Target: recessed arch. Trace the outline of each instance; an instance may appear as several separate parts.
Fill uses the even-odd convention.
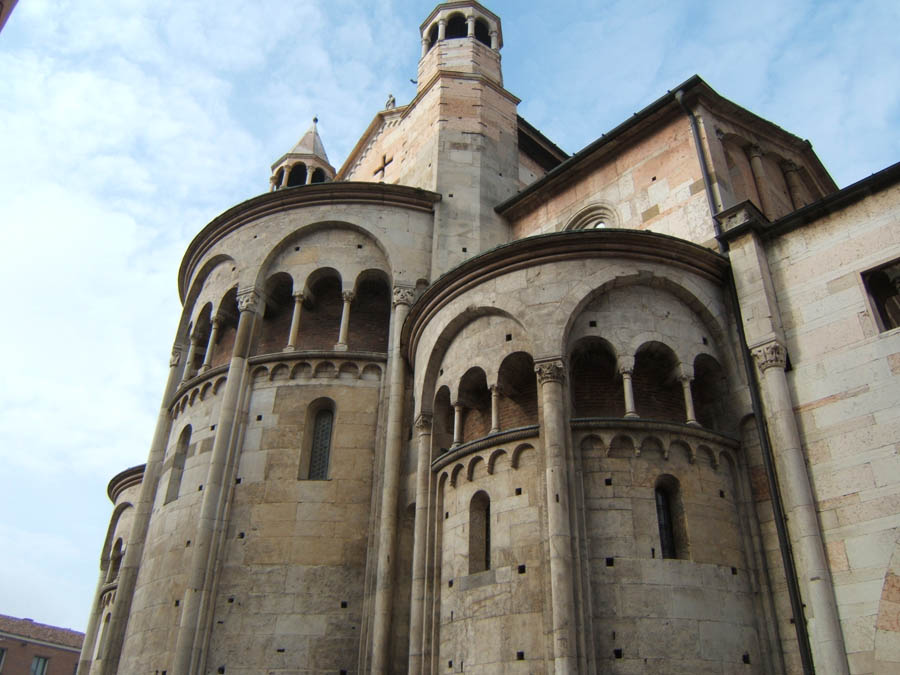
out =
[[[468,34],[468,30],[466,18],[462,13],[456,12],[448,16],[445,31],[445,39],[455,39],[467,37]]]
[[[112,514],[102,549],[100,561],[101,570],[106,571],[109,564],[116,530],[124,512],[133,507],[132,502],[123,502],[115,506]]]
[[[597,202],[583,208],[568,220],[562,229],[564,231],[590,229],[619,228],[619,219],[615,208],[610,204],[603,202]]]
[[[491,46],[490,28],[487,22],[483,18],[479,17],[475,19],[475,36],[476,40],[489,47]]]
[[[522,443],[515,448],[512,454],[512,459],[511,464],[514,469],[520,468],[523,456],[532,451],[534,451],[534,446],[528,443]]]
[[[538,424],[538,402],[537,383],[532,356],[528,352],[519,351],[506,355],[500,365],[497,376],[499,428],[503,430]]]
[[[478,464],[484,464],[484,458],[480,455],[475,455],[469,460],[466,471],[466,477],[469,482],[473,481],[475,476],[474,475]]]
[[[492,475],[494,473],[495,469],[497,463],[500,458],[506,456],[508,459],[508,454],[506,450],[502,448],[493,451],[490,455],[487,464],[488,475]]]
[[[651,341],[641,345],[635,354],[634,370],[632,377],[635,405],[638,417],[682,423],[686,422],[686,414],[683,388],[677,377],[678,358],[673,350],[663,342]]]
[[[302,162],[298,162],[291,166],[288,178],[287,187],[295,187],[305,185],[307,182],[307,174],[308,172],[306,164]]]

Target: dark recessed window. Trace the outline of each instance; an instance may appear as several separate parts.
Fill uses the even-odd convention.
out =
[[[877,268],[863,273],[863,280],[874,310],[880,331],[885,331],[900,327],[900,261],[895,261]]]

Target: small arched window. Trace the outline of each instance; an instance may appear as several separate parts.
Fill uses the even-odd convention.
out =
[[[322,407],[315,414],[313,425],[309,459],[308,480],[326,480],[328,475],[331,445],[331,441],[334,413],[330,407]]]
[[[437,43],[439,32],[439,27],[436,21],[432,26],[429,32],[428,37],[428,51]]]
[[[307,177],[307,168],[305,164],[300,161],[291,168],[288,178],[288,187],[302,186],[306,183]]]
[[[489,47],[491,46],[491,39],[489,26],[482,18],[477,18],[475,24],[475,38],[483,44]]]
[[[312,183],[321,183],[326,181],[326,175],[323,169],[318,167],[313,170],[312,175],[310,181]]]
[[[679,483],[673,476],[665,475],[658,479],[655,489],[655,497],[659,529],[661,554],[663,558],[674,559],[688,559],[688,547],[683,506],[681,498]]]
[[[164,505],[178,499],[186,458],[187,452],[190,442],[192,431],[191,425],[187,425],[183,430],[178,440],[172,459],[172,464],[164,501]]]
[[[490,570],[491,566],[490,499],[486,492],[480,490],[473,497],[470,503],[469,536],[469,574]]]

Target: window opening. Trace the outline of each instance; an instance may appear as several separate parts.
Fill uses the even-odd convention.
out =
[[[190,442],[192,432],[192,428],[189,424],[184,429],[179,437],[173,458],[165,497],[164,504],[170,503],[178,498],[183,475],[187,452]]]
[[[683,508],[678,480],[669,475],[664,475],[656,482],[655,495],[660,538],[660,551],[663,558],[674,559],[685,559],[689,558],[687,535]]]
[[[30,671],[30,675],[46,675],[49,658],[39,656],[35,656],[32,661]]]
[[[656,503],[662,554],[663,558],[677,558],[676,554],[674,532],[672,520],[671,508],[668,495],[663,488],[657,487],[655,491]]]
[[[330,446],[333,421],[333,412],[329,409],[323,409],[316,414],[314,426],[308,478],[312,480],[323,480],[327,478],[330,452]]]
[[[491,42],[490,31],[487,23],[481,19],[476,19],[475,26],[475,38],[483,44],[489,47],[491,46]]]
[[[465,17],[459,14],[455,14],[448,20],[445,34],[445,38],[448,39],[462,38],[467,36],[468,32],[467,23]]]
[[[885,331],[900,327],[900,259],[874,270],[863,273],[863,280],[867,291],[880,321],[880,330]]]
[[[291,169],[288,178],[288,187],[300,186],[306,184],[307,173],[307,169],[306,165],[302,163],[295,164]]]
[[[490,497],[483,491],[479,491],[474,495],[470,504],[469,551],[469,575],[491,569],[490,516]]]

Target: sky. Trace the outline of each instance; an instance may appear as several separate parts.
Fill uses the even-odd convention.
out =
[[[338,168],[391,92],[402,105],[412,98],[421,45],[417,29],[435,4],[419,0],[253,0],[21,0],[0,36],[0,285],[9,295],[0,330],[0,353],[6,357],[0,382],[0,612],[84,631],[99,572],[99,553],[112,510],[105,486],[118,471],[145,462],[167,374],[170,349],[180,311],[175,275],[188,242],[213,217],[240,201],[267,191],[271,163],[293,146],[315,117],[331,163]],[[522,100],[518,113],[572,154],[696,73],[723,96],[811,142],[841,188],[900,160],[900,4],[893,0],[824,1],[780,0],[687,1],[489,0],[482,3],[502,18],[504,85]]]

